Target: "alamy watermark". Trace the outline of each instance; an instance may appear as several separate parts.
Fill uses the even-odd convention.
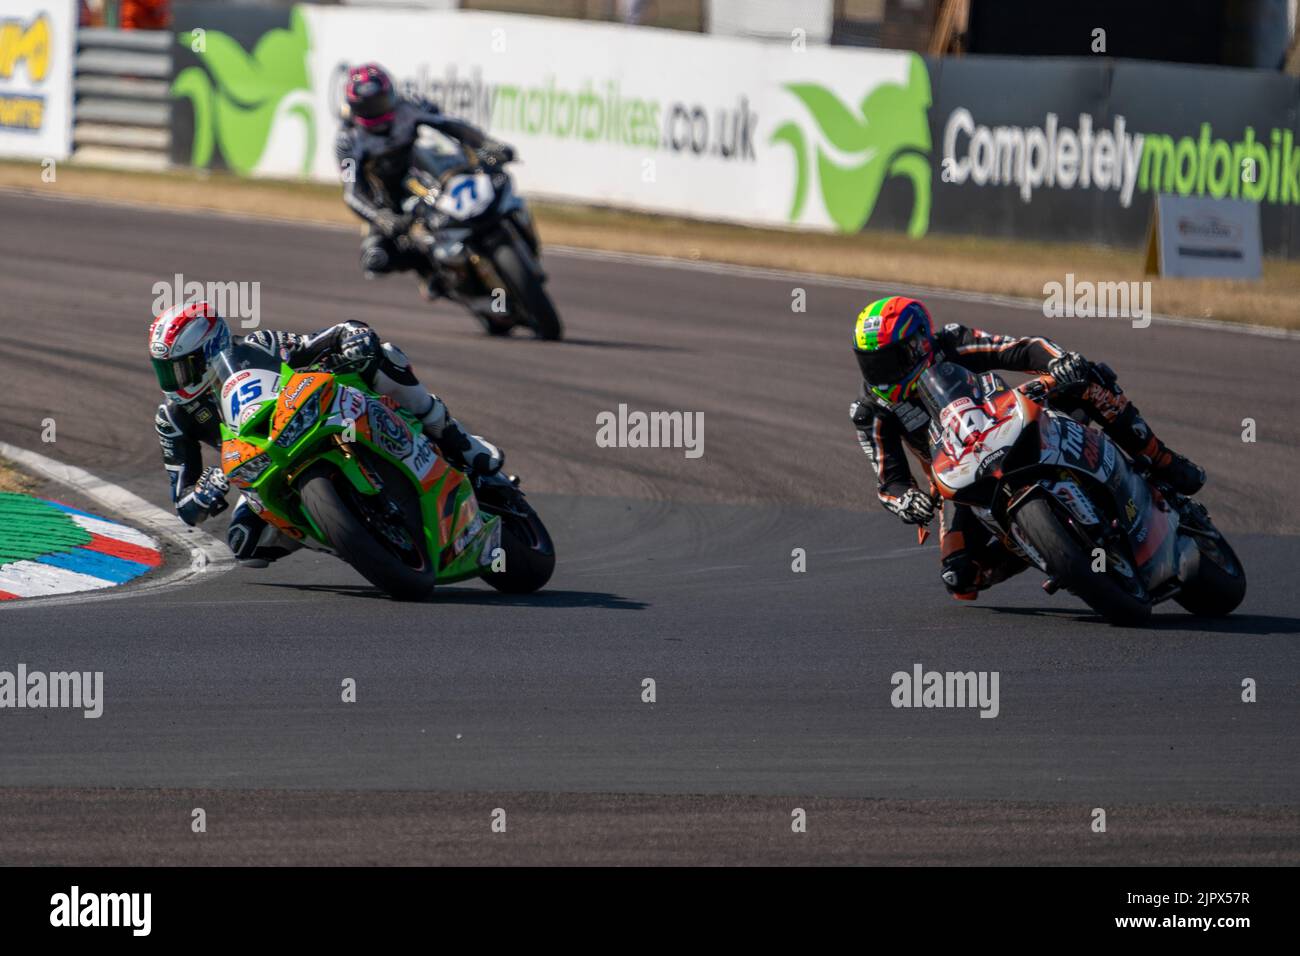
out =
[[[686,459],[698,459],[703,453],[703,412],[661,411],[646,412],[637,410],[629,411],[626,403],[620,403],[616,411],[602,411],[595,416],[598,427],[595,444],[602,448],[682,448]]]
[[[1043,285],[1044,300],[1043,313],[1045,317],[1071,317],[1131,318],[1133,328],[1145,328],[1151,324],[1151,282],[1094,282],[1087,280],[1076,280],[1073,273],[1067,273],[1064,283],[1050,281]]]
[[[57,671],[53,672],[29,671],[26,664],[19,663],[15,672],[0,669],[0,709],[81,709],[85,719],[98,719],[103,714],[103,672]]]
[[[260,282],[214,282],[185,281],[184,276],[178,273],[174,275],[171,282],[161,281],[153,283],[153,314],[157,315],[184,303],[204,301],[212,305],[221,316],[227,319],[239,319],[242,328],[249,329],[260,327]]]
[[[891,703],[894,708],[980,708],[980,718],[996,718],[1000,712],[999,695],[1000,672],[978,671],[954,672],[924,671],[922,663],[915,663],[911,672],[897,671],[891,677]]]
[[[50,926],[58,928],[99,927],[131,928],[133,935],[139,937],[148,936],[151,931],[151,912],[152,894],[148,892],[98,893],[82,892],[79,886],[73,884],[68,893],[57,893],[51,896]]]

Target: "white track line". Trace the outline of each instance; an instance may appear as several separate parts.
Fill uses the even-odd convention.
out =
[[[970,292],[938,286],[900,284],[885,279],[857,278],[648,254],[600,250],[560,245],[546,245],[543,253],[593,261],[606,261],[660,268],[668,268],[738,277],[768,279],[855,289],[888,289],[900,294],[943,298],[953,301],[997,306],[1042,313],[1043,299]],[[198,207],[183,209],[148,202],[64,194],[42,195],[22,187],[2,186],[0,193],[38,199],[147,210],[178,216],[214,216],[218,218],[357,233],[359,226],[289,218],[241,211],[208,209]],[[1151,321],[1158,324],[1287,340],[1300,340],[1300,331],[1187,316],[1154,314]],[[798,241],[799,233],[791,230],[791,241]]]
[[[143,593],[195,582],[202,575],[222,572],[234,566],[233,556],[225,545],[204,531],[183,525],[177,516],[157,507],[122,487],[109,483],[82,469],[56,461],[40,454],[0,442],[0,458],[6,458],[34,473],[76,491],[132,523],[145,528],[175,545],[191,556],[202,555],[202,561],[191,560],[188,564],[157,577],[147,577],[139,585],[127,584],[98,591],[0,602],[0,611],[24,607],[47,607],[132,597]]]

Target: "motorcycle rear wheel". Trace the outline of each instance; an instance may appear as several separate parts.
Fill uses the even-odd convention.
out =
[[[509,500],[494,500],[493,489],[483,488],[479,492],[479,506],[485,513],[497,515],[501,522],[501,545],[505,559],[505,568],[500,571],[493,571],[490,566],[483,571],[483,580],[502,593],[521,594],[532,593],[542,588],[552,576],[556,561],[554,544],[542,520],[520,494],[511,495]]]
[[[1196,572],[1173,599],[1193,615],[1208,617],[1223,617],[1235,610],[1244,599],[1247,587],[1244,569],[1230,545],[1222,538],[1209,540],[1196,537],[1198,551]]]
[[[1077,596],[1111,623],[1123,625],[1141,625],[1151,616],[1151,605],[1129,594],[1106,573],[1093,572],[1088,552],[1066,529],[1049,503],[1041,498],[1027,502],[1015,512],[1013,520],[1047,564],[1048,570],[1058,584]]]
[[[507,292],[512,303],[510,309],[512,314],[519,314],[521,320],[531,326],[540,339],[551,341],[560,340],[563,335],[562,322],[544,286],[530,271],[513,243],[503,242],[494,248],[491,254],[493,266],[507,286]]]

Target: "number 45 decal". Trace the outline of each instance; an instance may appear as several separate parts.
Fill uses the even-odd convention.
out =
[[[254,401],[261,397],[263,391],[261,382],[255,379],[243,384],[230,398],[231,416],[238,418],[241,408],[249,402]]]

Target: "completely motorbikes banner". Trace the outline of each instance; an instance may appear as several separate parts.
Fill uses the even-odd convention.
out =
[[[516,145],[522,161],[515,169],[521,189],[534,195],[740,223],[853,232],[865,227],[895,229],[917,238],[932,231],[1139,244],[1146,235],[1156,193],[1227,197],[1259,202],[1265,252],[1296,255],[1300,240],[1300,148],[1296,140],[1300,80],[1266,72],[1097,60],[976,57],[925,60],[915,54],[724,38],[654,29],[466,11],[394,11],[300,5],[289,10],[195,3],[176,7],[178,43],[174,153],[178,162],[226,167],[247,175],[299,175],[336,182],[334,143],[345,66],[374,59],[391,70],[400,86]]]
[[[74,0],[5,0],[0,6],[0,156],[61,160],[70,153],[72,140],[72,84],[76,21]]]
[[[1137,245],[1146,238],[1157,194],[1258,202],[1264,249],[1274,255],[1300,256],[1300,137],[1297,132],[1300,79],[1266,71],[1120,61],[1054,60],[990,57],[935,60],[931,70],[936,92],[930,118],[935,149],[934,230]]]

